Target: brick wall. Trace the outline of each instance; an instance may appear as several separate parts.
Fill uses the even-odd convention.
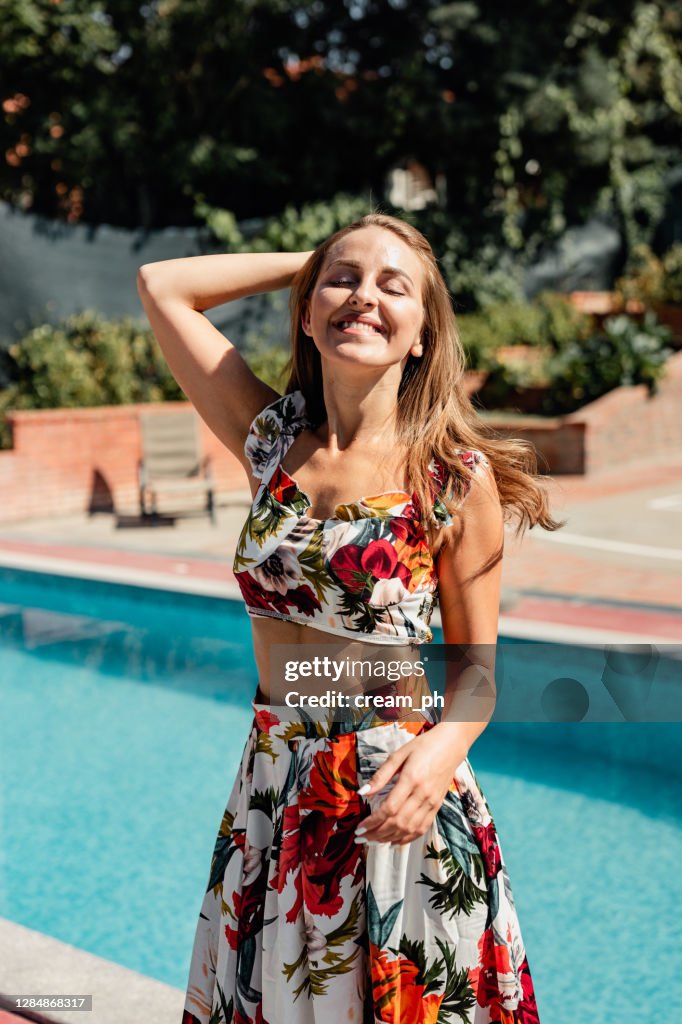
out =
[[[682,351],[668,359],[666,378],[659,382],[658,393],[650,396],[645,385],[617,388],[579,410],[566,416],[551,418],[508,416],[497,414],[487,415],[485,420],[503,436],[513,436],[530,440],[538,450],[541,471],[559,474],[568,473],[575,474],[590,473],[650,457],[654,458],[682,451]]]
[[[141,454],[140,409],[151,410],[158,414],[189,407],[187,402],[169,402],[147,405],[105,406],[94,408],[11,412],[8,417],[12,425],[14,448],[0,452],[0,521],[15,521],[27,518],[84,511],[111,510],[133,512],[138,508],[137,467]],[[248,487],[245,470],[201,420],[202,451],[211,458],[218,494]],[[165,499],[169,507],[195,506],[205,500],[193,494],[186,498],[170,495],[158,503],[163,512]]]
[[[592,472],[618,464],[623,464],[650,456],[678,453],[682,450],[682,352],[678,352],[667,361],[667,375],[659,384],[657,394],[650,396],[645,385],[618,388],[568,417],[569,422],[584,422],[586,429],[586,472]]]
[[[141,453],[139,410],[153,410],[157,415],[188,406],[186,402],[15,412],[8,414],[13,429],[14,449],[0,452],[0,523],[28,518],[100,510],[135,512],[137,508],[137,466]],[[529,438],[539,451],[541,472],[587,474],[607,467],[682,449],[682,351],[668,361],[668,377],[659,384],[659,393],[651,398],[644,386],[618,388],[570,416],[556,418],[487,416],[486,420],[503,435]],[[218,495],[248,487],[245,470],[200,420],[203,451],[211,457]],[[188,499],[169,496],[159,502],[159,509],[199,505],[203,499],[192,496]]]

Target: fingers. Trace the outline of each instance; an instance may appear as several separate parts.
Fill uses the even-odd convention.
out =
[[[363,820],[356,832],[359,841],[404,843],[412,841],[422,835],[429,828],[442,801],[432,786],[414,778],[408,764],[402,771],[399,781],[391,792],[371,814]]]
[[[370,833],[356,835],[356,842],[364,844],[372,844],[385,843],[401,845],[407,844],[424,835],[432,824],[435,815],[427,812],[415,802],[411,802],[399,816],[392,816]]]
[[[410,745],[406,743],[403,747],[390,754],[379,768],[374,773],[371,780],[358,790],[359,795],[364,796],[374,795],[379,792],[390,780],[403,763],[408,755],[409,751],[405,749]]]
[[[393,788],[373,810],[371,814],[361,822],[360,832],[368,833],[373,832],[384,823],[387,818],[397,812],[409,797],[412,790],[411,773],[404,767]],[[381,781],[380,775],[387,763],[375,773],[372,782],[372,789],[375,793],[379,793],[383,787]],[[392,778],[397,768],[389,766],[388,779]]]

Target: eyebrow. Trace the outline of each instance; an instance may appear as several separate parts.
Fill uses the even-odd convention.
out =
[[[381,269],[381,273],[387,273],[404,277],[412,284],[414,284],[411,277],[406,272],[400,268],[392,266],[385,266]],[[338,259],[331,262],[327,268],[328,270],[337,265],[341,265],[350,267],[354,269],[362,269],[362,265],[356,261],[345,259]]]

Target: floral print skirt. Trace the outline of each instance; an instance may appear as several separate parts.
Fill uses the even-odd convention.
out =
[[[423,836],[406,845],[354,843],[355,828],[385,796],[389,787],[366,800],[357,793],[387,756],[433,724],[425,721],[386,721],[373,712],[355,721],[280,720],[269,705],[253,702],[255,715],[217,839],[195,937],[182,1024],[490,1024],[538,1024],[538,1015],[530,973],[501,849],[489,808],[467,758],[460,764],[432,825]]]

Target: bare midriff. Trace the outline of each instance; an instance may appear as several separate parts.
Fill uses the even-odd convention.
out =
[[[410,666],[419,655],[419,646],[415,644],[380,644],[363,641],[361,636],[343,637],[312,627],[283,620],[252,617],[254,648],[259,680],[256,702],[282,706],[287,691],[315,693],[319,694],[326,690],[336,693],[357,694],[361,687],[365,692],[377,686],[381,689],[387,685],[387,677],[377,670],[392,665],[395,673],[400,663],[400,678],[392,677],[392,685],[396,693],[411,694],[411,704],[400,711],[400,717],[415,717],[409,709],[419,703],[421,692],[427,692],[428,680],[415,678]],[[323,673],[295,683],[287,683],[281,670],[283,664],[292,660],[310,660],[314,655],[322,659],[326,656],[325,649],[332,646],[336,648],[327,655],[334,663],[334,672],[341,671],[337,667],[352,661],[356,667],[369,661],[374,665],[368,680],[366,675],[363,683],[357,673],[344,671],[337,679],[325,678]],[[291,651],[279,652],[279,658],[273,655],[274,645],[291,645]]]
[[[254,651],[258,672],[260,696],[266,702],[270,697],[271,661],[271,649],[273,645],[334,645],[339,646],[352,640],[309,626],[278,619],[251,617],[253,635]]]
[[[254,651],[259,680],[257,698],[260,703],[268,703],[272,697],[270,684],[272,668],[271,648],[275,645],[335,645],[338,649],[347,645],[354,645],[355,650],[362,649],[371,657],[377,657],[380,649],[383,657],[401,660],[405,652],[417,649],[415,645],[403,642],[379,644],[364,640],[362,634],[350,636],[339,635],[301,623],[292,622],[267,616],[252,616],[251,620]],[[446,532],[440,531],[434,540],[431,553],[435,562]],[[355,680],[341,680],[343,688],[354,689]],[[252,489],[255,495],[257,489],[252,481]],[[346,493],[353,488],[348,484]],[[333,504],[335,497],[327,502]],[[392,479],[398,478],[396,472]],[[292,658],[297,655],[292,651]]]

